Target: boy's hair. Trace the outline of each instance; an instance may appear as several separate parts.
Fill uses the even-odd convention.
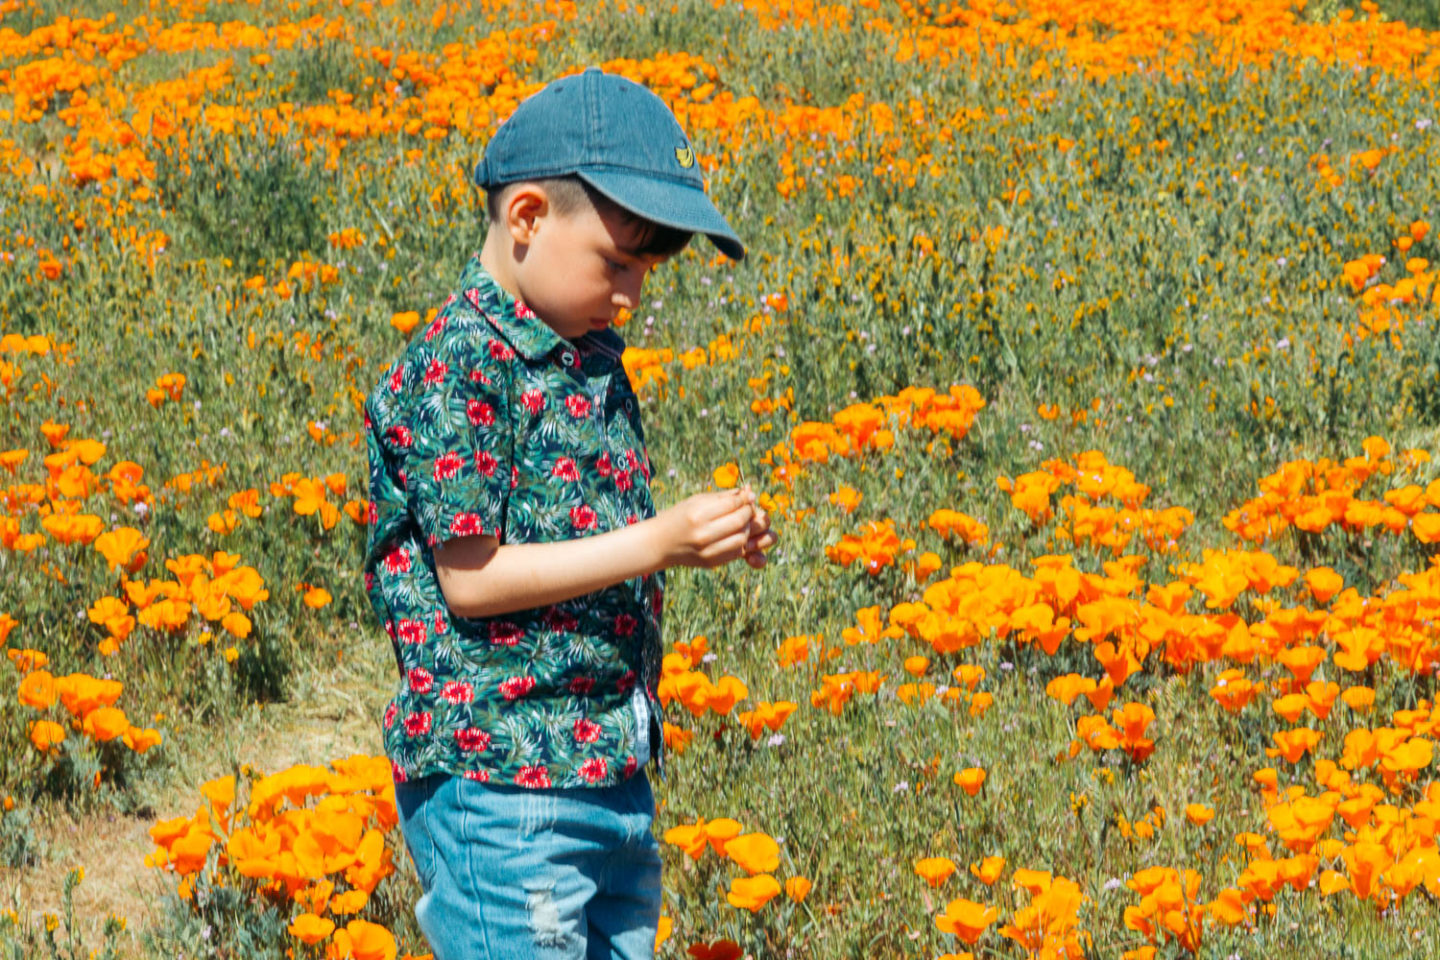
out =
[[[588,207],[616,214],[627,224],[635,226],[638,238],[635,252],[643,256],[670,258],[686,248],[693,236],[692,232],[663,225],[637,215],[615,203],[574,174],[566,176],[519,181],[497,185],[486,193],[486,208],[489,224],[501,222],[503,215],[502,207],[507,191],[521,183],[536,184],[544,189],[552,210],[563,218]]]

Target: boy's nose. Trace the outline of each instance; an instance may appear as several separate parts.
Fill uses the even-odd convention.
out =
[[[644,278],[641,276],[632,281],[625,282],[615,288],[612,294],[612,305],[628,310],[633,310],[637,307]]]

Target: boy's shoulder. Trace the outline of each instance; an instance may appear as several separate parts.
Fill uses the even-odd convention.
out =
[[[490,385],[494,378],[515,356],[500,318],[504,303],[483,283],[475,283],[471,270],[467,268],[457,288],[449,294],[423,329],[414,331],[397,357],[386,367],[371,391],[369,401],[386,401],[405,393],[420,392],[444,382],[453,370],[463,370],[480,386]]]

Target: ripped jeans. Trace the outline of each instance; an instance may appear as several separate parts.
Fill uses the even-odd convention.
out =
[[[475,782],[441,773],[395,787],[402,832],[424,890],[414,912],[436,960],[562,960],[634,960],[653,957],[661,900],[661,861],[652,829],[654,797],[644,768],[630,779],[611,787],[537,790]]]

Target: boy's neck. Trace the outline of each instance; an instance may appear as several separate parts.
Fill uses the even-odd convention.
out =
[[[501,288],[513,298],[521,299],[513,273],[510,268],[512,253],[508,246],[511,241],[498,230],[492,229],[487,232],[485,241],[480,252],[480,263]]]

